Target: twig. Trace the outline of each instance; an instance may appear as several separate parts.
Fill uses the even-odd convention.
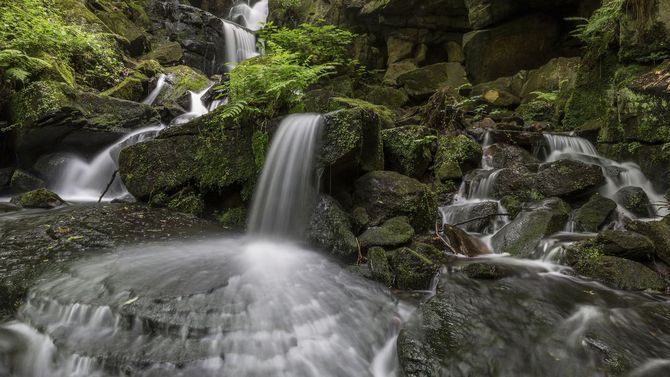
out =
[[[362,264],[364,258],[362,254],[362,250],[360,242],[357,237],[356,240],[358,249],[358,253],[356,265],[358,265]]]
[[[491,217],[506,216],[510,216],[510,214],[506,213],[500,213],[496,214],[492,214],[467,220],[467,221],[462,222],[455,224],[448,224],[450,225],[457,226],[462,225],[479,220],[487,219],[487,218]]]
[[[118,172],[118,170],[115,170],[113,173],[111,178],[105,189],[99,198],[98,203],[100,203],[102,199],[106,194],[110,188],[114,181]]]
[[[458,254],[455,249],[451,246],[450,242],[441,234],[440,233],[438,229],[438,222],[436,222],[435,225],[435,234],[438,238],[438,239],[442,241],[447,248],[454,254]]]

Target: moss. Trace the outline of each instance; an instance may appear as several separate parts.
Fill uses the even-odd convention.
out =
[[[382,247],[374,247],[369,250],[367,255],[368,263],[371,273],[373,279],[382,283],[389,288],[393,283],[394,279],[386,252]]]
[[[471,138],[464,134],[460,134],[454,137],[444,136],[438,136],[438,150],[435,157],[434,167],[434,171],[436,179],[441,182],[452,179],[460,179],[463,175],[463,171],[467,170],[468,165],[477,164],[481,157],[482,152],[479,144]]]
[[[101,93],[103,95],[131,101],[140,102],[145,97],[146,93],[145,86],[148,82],[148,78],[140,73],[136,73],[126,78],[120,83],[113,87]]]
[[[382,137],[384,141],[385,160],[391,169],[396,170],[405,175],[413,177],[420,177],[427,171],[432,159],[432,154],[430,148],[436,138],[429,129],[421,126],[407,126],[389,129],[382,131]]]
[[[73,105],[72,99],[73,95],[70,89],[65,85],[61,83],[49,81],[38,81],[31,84],[12,98],[11,107],[13,124],[20,127],[29,125],[48,114],[58,111],[61,107]]]
[[[519,195],[506,195],[501,198],[500,204],[506,209],[506,213],[510,214],[510,219],[514,219],[520,212],[522,208],[523,204],[523,200],[521,199]]]
[[[555,113],[555,101],[539,100],[540,99],[522,103],[514,112],[526,122],[535,121],[550,121],[554,119]]]
[[[161,65],[172,65],[180,63],[183,57],[184,52],[181,46],[178,42],[170,41],[165,41],[160,44],[154,47],[150,52],[143,56],[143,59],[150,60],[154,60],[158,61]]]
[[[164,73],[164,69],[158,61],[149,59],[150,60],[143,60],[138,63],[135,68],[136,71],[148,77],[153,77],[161,73]]]
[[[392,247],[401,245],[410,242],[415,233],[414,229],[409,225],[407,217],[395,217],[384,222],[381,226],[369,228],[359,237],[359,241],[362,247],[380,246],[385,247]]]
[[[266,155],[269,145],[269,134],[265,131],[254,131],[252,138],[252,148],[255,159],[254,160],[257,171],[261,171],[264,163]]]
[[[231,229],[244,229],[246,225],[247,217],[247,209],[243,207],[236,207],[227,210],[216,215],[217,220],[224,228]]]
[[[390,87],[378,86],[373,88],[366,96],[366,100],[371,103],[376,105],[385,106],[390,109],[398,109],[405,105],[409,101],[409,97],[404,90]]]
[[[53,208],[61,205],[65,203],[58,195],[44,188],[41,188],[36,190],[28,192],[19,196],[18,200],[18,204],[26,208]]]
[[[391,253],[390,262],[392,270],[395,275],[395,286],[400,289],[408,289],[419,290],[428,289],[434,276],[438,269],[438,266],[426,256],[419,252],[408,247],[405,247],[395,250]]]
[[[168,199],[166,206],[168,209],[179,212],[186,213],[198,216],[203,214],[204,210],[204,201],[201,195],[187,190],[183,190]]]
[[[395,116],[392,111],[385,106],[381,105],[376,105],[366,101],[359,99],[340,97],[335,97],[331,99],[329,106],[331,110],[337,110],[343,107],[354,108],[359,108],[372,111],[382,120],[384,128],[392,128],[395,124]]]

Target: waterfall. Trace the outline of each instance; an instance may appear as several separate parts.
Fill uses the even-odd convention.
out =
[[[250,30],[255,31],[259,30],[266,21],[269,13],[269,9],[268,0],[261,0],[256,2],[253,6],[249,5],[248,1],[239,3],[231,9],[228,19],[236,22]]]
[[[230,22],[224,21],[223,24],[225,40],[226,58],[226,62],[229,68],[230,69],[234,68],[238,63],[247,59],[259,55],[256,46],[256,36],[248,30]]]
[[[206,88],[198,92],[189,91],[190,97],[190,109],[188,112],[178,116],[170,122],[170,126],[184,124],[196,118],[206,114],[209,112],[209,108],[203,103],[203,98],[208,92],[212,87],[214,85],[211,85]]]
[[[90,161],[75,155],[70,156],[64,164],[63,169],[52,186],[53,190],[63,198],[72,201],[97,201],[111,179],[118,164],[118,156],[123,147],[147,140],[156,136],[163,126],[153,126],[136,130],[125,136],[118,141],[101,152]],[[129,194],[117,175],[106,194],[107,198],[116,198]]]
[[[543,134],[548,148],[546,161],[551,162],[560,159],[572,159],[600,166],[603,170],[607,183],[601,190],[602,195],[613,200],[618,201],[616,194],[619,190],[625,187],[638,187],[643,190],[654,207],[652,212],[659,216],[665,216],[669,211],[657,208],[658,203],[665,201],[664,195],[658,191],[650,180],[646,177],[637,164],[630,162],[619,163],[599,155],[594,145],[584,138],[573,136]],[[619,205],[619,210],[629,216],[635,218],[636,216],[628,212]]]
[[[156,86],[142,103],[145,104],[149,105],[153,105],[156,99],[160,94],[165,85],[167,76],[164,74],[160,74],[157,81]]]
[[[314,170],[316,153],[320,130],[322,123],[322,117],[317,114],[297,114],[289,116],[282,121],[269,150],[253,199],[249,222],[249,229],[251,233],[264,234],[279,236],[298,236],[304,231],[311,208],[309,204],[316,194],[317,190]]]

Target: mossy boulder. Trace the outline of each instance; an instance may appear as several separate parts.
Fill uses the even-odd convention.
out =
[[[127,77],[121,82],[115,86],[103,92],[102,95],[104,95],[130,101],[139,102],[146,97],[149,78],[140,73],[136,73],[128,77]]]
[[[398,84],[403,87],[409,96],[414,99],[420,100],[424,100],[431,96],[440,88],[446,85],[456,88],[467,83],[468,83],[465,70],[460,63],[438,63],[404,73],[397,77]]]
[[[432,281],[439,268],[442,258],[440,255],[442,252],[427,244],[415,244],[410,247],[403,247],[390,252],[390,265],[395,277],[395,287],[400,289],[419,290],[424,290],[429,289]]]
[[[664,291],[666,286],[665,282],[657,273],[640,263],[626,259],[612,256],[604,255],[602,249],[587,242],[577,245],[566,250],[566,262],[579,274],[602,282],[619,289],[630,290],[647,290]]]
[[[513,256],[527,258],[533,257],[541,240],[563,229],[568,219],[571,210],[569,205],[561,200],[556,198],[551,198],[536,203],[522,212],[511,222],[504,227],[492,237],[491,242],[494,252],[499,253],[508,253]]]
[[[510,168],[515,168],[520,166],[537,164],[541,163],[538,159],[526,150],[517,146],[501,143],[496,143],[485,148],[483,154],[489,166],[495,169]]]
[[[638,233],[622,230],[605,230],[599,234],[593,243],[601,247],[603,254],[642,262],[646,262],[650,261],[655,253],[654,245],[650,239]]]
[[[388,287],[389,287],[393,284],[394,278],[389,262],[388,256],[385,250],[380,247],[373,247],[368,250],[367,256],[368,264],[372,279],[378,281]]]
[[[154,46],[152,50],[143,57],[144,59],[155,60],[161,64],[165,66],[170,66],[179,64],[183,61],[184,53],[182,47],[178,42],[172,41],[164,41]]]
[[[670,264],[670,218],[666,217],[661,220],[655,221],[638,220],[630,221],[625,224],[625,228],[630,231],[638,233],[650,239],[654,246],[655,256],[666,264]]]
[[[617,207],[616,202],[597,193],[592,195],[586,203],[576,211],[574,219],[576,231],[596,232],[610,220]]]
[[[100,0],[89,0],[88,5],[99,19],[113,32],[123,38],[125,47],[130,54],[134,56],[138,56],[149,50],[151,46],[145,27],[150,26],[150,21],[141,3],[131,0],[120,1]]]
[[[628,186],[622,188],[614,194],[614,198],[619,203],[627,210],[639,217],[654,217],[655,212],[646,193],[642,188],[635,186]]]
[[[244,207],[235,207],[224,211],[216,215],[217,222],[221,225],[226,229],[230,229],[241,230],[245,229],[247,222],[247,209]]]
[[[565,197],[569,197],[581,194],[597,187],[605,182],[605,180],[602,170],[599,166],[585,163],[573,160],[560,160],[553,162],[541,165],[536,176],[537,188],[539,192],[548,197],[552,196]]]
[[[389,65],[383,79],[383,83],[386,85],[397,85],[398,81],[398,77],[406,73],[414,71],[418,68],[416,64],[413,60],[404,60]]]
[[[427,128],[422,126],[406,126],[383,130],[382,135],[384,143],[385,161],[388,169],[397,171],[405,175],[417,178],[423,176],[428,169],[432,161],[431,145],[435,139],[434,132]]]
[[[20,169],[13,170],[9,184],[10,190],[17,192],[24,192],[33,190],[45,187],[45,182],[38,177],[30,173]]]
[[[370,225],[376,226],[391,218],[399,216],[407,216],[412,227],[419,232],[433,228],[437,214],[437,208],[436,197],[429,187],[412,178],[391,171],[373,171],[356,180],[354,198],[355,205],[365,209],[370,217]]]
[[[386,86],[375,86],[367,94],[365,98],[368,102],[378,105],[386,106],[390,109],[396,110],[406,105],[409,100],[407,93],[404,90]]]
[[[13,197],[11,203],[19,205],[24,208],[36,208],[49,209],[58,207],[66,203],[56,194],[44,188],[42,188],[32,191]]]
[[[212,83],[204,74],[190,67],[183,65],[163,69],[166,75],[165,86],[154,102],[155,106],[168,106],[177,104],[187,111],[190,105],[190,91],[197,92],[204,90]]]
[[[438,146],[434,161],[434,171],[435,177],[438,181],[442,182],[453,179],[459,179],[463,177],[464,173],[477,167],[481,161],[482,153],[480,145],[470,137],[464,134],[459,134],[454,136],[446,135],[440,135],[437,140]]]
[[[336,200],[324,194],[320,196],[317,206],[313,213],[307,235],[308,240],[317,247],[347,261],[354,261],[358,253],[358,244],[352,230],[351,220]]]
[[[203,214],[205,207],[204,199],[202,195],[189,188],[186,188],[168,198],[165,207],[173,211],[199,216]]]
[[[399,246],[410,242],[415,233],[407,218],[402,216],[386,220],[382,225],[370,228],[358,237],[361,246],[366,248],[375,246],[386,247],[386,248]]]

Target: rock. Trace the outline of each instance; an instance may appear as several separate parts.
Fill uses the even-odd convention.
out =
[[[371,103],[385,106],[391,109],[398,109],[404,106],[410,100],[407,94],[404,90],[383,86],[376,86],[366,95],[366,100]]]
[[[358,253],[358,244],[352,230],[351,222],[347,215],[337,202],[332,198],[322,193],[312,216],[307,234],[307,239],[314,245],[338,257],[349,260],[355,260]]]
[[[247,222],[247,209],[244,207],[235,207],[218,214],[216,217],[218,223],[227,229],[244,230],[246,226]]]
[[[144,27],[149,25],[149,21],[145,12],[142,6],[125,2],[111,2],[100,0],[89,0],[87,5],[100,20],[114,33],[122,37],[125,49],[133,56],[139,56],[149,49],[151,45],[147,34]]]
[[[13,197],[11,202],[25,208],[37,208],[50,209],[58,207],[66,203],[65,201],[56,194],[44,188],[42,188],[32,191]]]
[[[408,176],[419,178],[425,174],[432,161],[432,154],[430,148],[434,138],[430,129],[422,126],[406,126],[383,130],[382,135],[384,143],[385,161],[388,169],[396,171]]]
[[[407,216],[412,227],[419,232],[433,228],[437,212],[436,197],[429,187],[412,178],[391,171],[375,171],[365,175],[357,180],[354,184],[355,188],[354,199],[356,205],[365,209],[370,217],[370,225],[376,226],[391,218],[399,216]]]
[[[518,257],[529,258],[533,256],[537,247],[542,239],[555,233],[563,229],[568,219],[570,211],[569,205],[559,199],[554,198],[550,198],[537,203],[528,209],[523,211],[511,222],[504,227],[492,237],[491,242],[494,252],[499,253],[508,253],[513,256]]]
[[[670,4],[665,0],[659,0],[634,7],[623,7],[621,15],[619,19],[620,34],[619,43],[619,57],[622,61],[629,62],[647,62],[656,60],[655,56],[667,54],[668,48],[668,44],[670,44],[670,18],[667,13],[670,9]]]
[[[460,179],[465,172],[478,167],[481,160],[482,152],[481,148],[477,142],[468,136],[463,134],[453,136],[448,136],[442,135],[438,136],[438,148],[434,160],[434,171],[435,177],[438,181],[443,182],[450,179]]]
[[[182,63],[184,56],[184,51],[180,43],[173,41],[164,41],[157,45],[147,54],[142,58],[158,61],[162,65],[167,66],[176,65]]]
[[[12,175],[10,182],[10,189],[16,192],[24,192],[34,190],[45,186],[45,182],[41,179],[25,171],[20,169],[16,169]]]
[[[513,269],[507,268],[504,264],[486,263],[470,263],[463,268],[463,272],[471,279],[496,280],[511,276],[514,274]]]
[[[400,289],[415,290],[425,290],[429,288],[433,278],[439,269],[439,265],[435,264],[434,258],[439,258],[440,251],[426,244],[418,244],[411,247],[404,247],[392,251],[390,255],[390,264],[395,277],[395,287]]]
[[[655,212],[646,193],[642,188],[634,186],[628,186],[621,189],[614,194],[614,199],[630,212],[639,217],[654,217]]]
[[[137,102],[141,102],[148,94],[147,88],[148,88],[149,79],[145,76],[136,72],[136,73],[126,78],[115,86],[103,92],[102,95],[113,97],[115,98]]]
[[[497,143],[484,148],[484,157],[489,165],[494,169],[513,168],[520,166],[540,163],[540,161],[526,150],[516,146],[505,144]]]
[[[616,202],[610,199],[604,197],[597,193],[596,193],[580,208],[576,212],[574,218],[575,226],[575,230],[587,232],[596,232],[610,220],[617,207]]]
[[[520,96],[526,102],[527,97],[534,92],[542,92],[546,93],[557,92],[558,90],[568,86],[575,81],[581,59],[577,57],[572,58],[560,57],[551,60],[541,67],[535,70],[530,71],[521,91]]]
[[[451,41],[447,43],[447,51],[448,61],[451,62],[462,63],[465,61],[465,57],[462,46],[455,42]]]
[[[380,226],[368,228],[363,234],[359,236],[359,240],[362,247],[367,248],[375,246],[386,247],[396,247],[410,242],[415,233],[407,218],[403,216],[388,219]]]
[[[521,17],[488,29],[469,32],[463,36],[463,47],[466,58],[466,69],[473,82],[478,83],[490,81],[499,77],[510,76],[523,69],[530,69],[538,67],[544,64],[556,54],[556,46],[560,38],[560,28],[558,20],[547,15],[536,13]],[[506,43],[499,43],[502,39]]]
[[[180,65],[180,66],[165,68],[166,79],[165,80],[165,85],[160,93],[154,102],[154,106],[173,106],[178,105],[186,111],[190,108],[191,97],[189,92],[200,92],[213,83],[204,75],[200,72],[188,66]]]
[[[654,245],[650,239],[640,234],[628,231],[616,230],[605,230],[597,236],[594,243],[601,247],[603,254],[632,260],[646,262],[650,261],[655,252]]]
[[[37,81],[32,83],[12,98],[9,108],[13,122],[17,127],[17,153],[23,166],[31,166],[41,155],[66,150],[75,150],[83,154],[92,154],[111,144],[132,129],[159,123],[158,113],[147,105],[92,93],[78,91],[62,83],[43,81]]]
[[[206,233],[218,231],[216,225],[194,217],[139,205],[115,204],[104,204],[91,206],[70,206],[19,218],[0,218],[0,257],[3,261],[3,268],[0,272],[0,310],[14,313],[26,296],[28,289],[34,286],[38,278],[47,270],[65,269],[70,265],[66,262],[88,256],[93,252],[130,244],[136,244],[141,241],[154,241],[199,236]]]
[[[474,257],[488,254],[492,253],[485,244],[479,240],[472,237],[456,226],[448,225],[449,224],[443,226],[442,231],[453,252],[470,257]]]
[[[619,289],[630,290],[645,290],[649,289],[659,291],[664,291],[666,286],[665,282],[657,273],[640,263],[626,259],[612,256],[604,255],[600,248],[587,243],[566,249],[566,261],[577,273],[602,282]]]
[[[387,39],[387,43],[388,59],[387,64],[390,65],[397,62],[407,58],[411,58],[414,47],[414,42],[392,35]]]
[[[539,167],[539,171],[536,177],[537,187],[540,192],[547,197],[551,196],[568,197],[581,194],[597,187],[605,182],[602,170],[599,166],[572,160],[561,160],[550,163],[544,164]]]
[[[396,85],[399,83],[397,81],[398,77],[406,73],[411,72],[417,70],[417,66],[413,60],[405,60],[400,62],[394,63],[389,65],[384,77],[383,82],[386,85]]]
[[[496,220],[496,216],[499,212],[498,203],[494,201],[483,201],[460,204],[453,204],[439,209],[442,214],[444,224],[457,226],[464,231],[474,233],[484,233],[492,224]]]
[[[4,188],[10,185],[11,179],[14,174],[15,168],[11,167],[7,167],[9,168],[4,168],[0,169],[0,192]]]
[[[625,225],[626,229],[640,234],[649,238],[653,243],[657,258],[667,264],[670,264],[670,218],[666,218],[656,221],[646,221],[638,220],[628,221]]]
[[[355,207],[352,212],[352,218],[355,229],[357,234],[364,230],[363,229],[367,228],[370,222],[369,216],[364,208],[360,207]]]
[[[460,63],[437,63],[404,73],[397,77],[398,84],[402,86],[410,97],[415,99],[424,100],[431,96],[440,88],[446,85],[456,88],[467,83],[466,73]]]
[[[32,167],[32,171],[36,172],[41,178],[42,176],[47,183],[53,182],[64,173],[64,169],[74,156],[72,153],[62,152],[50,153],[52,154],[43,155],[38,159]]]
[[[380,247],[373,247],[368,250],[368,264],[370,269],[371,275],[373,279],[382,283],[389,288],[393,283],[394,277],[390,267],[386,251]]]
[[[0,214],[3,213],[5,213],[17,211],[21,209],[21,207],[17,205],[10,203],[4,202],[0,202]]]

